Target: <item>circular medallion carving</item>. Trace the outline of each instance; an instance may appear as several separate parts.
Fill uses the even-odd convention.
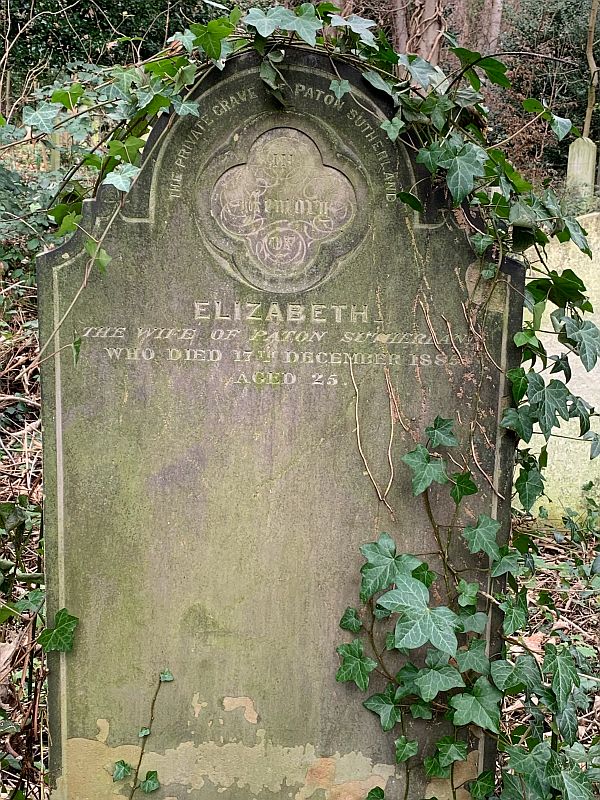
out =
[[[259,289],[283,293],[304,291],[318,285],[331,274],[340,258],[356,246],[357,238],[354,224],[358,210],[358,197],[352,182],[344,172],[324,163],[320,150],[309,135],[294,128],[274,127],[257,136],[250,145],[245,163],[229,167],[217,176],[209,200],[210,214],[218,230],[218,236],[208,236],[221,252],[228,249],[233,260],[233,272],[237,278]]]

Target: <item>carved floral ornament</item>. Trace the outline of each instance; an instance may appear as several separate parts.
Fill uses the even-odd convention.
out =
[[[258,288],[277,292],[304,291],[325,280],[333,270],[338,259],[356,245],[356,237],[349,234],[351,225],[357,214],[357,196],[351,181],[339,170],[324,164],[321,154],[314,141],[301,131],[291,128],[278,127],[269,130],[256,138],[249,151],[246,163],[229,168],[216,180],[210,199],[211,215],[226,238],[233,241],[236,252],[234,259],[242,280]],[[323,246],[334,244],[332,258],[319,259]]]

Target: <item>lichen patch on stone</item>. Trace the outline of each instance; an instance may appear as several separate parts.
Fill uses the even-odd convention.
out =
[[[213,741],[198,743],[187,741],[162,753],[145,751],[140,771],[157,770],[162,786],[168,791],[170,786],[187,787],[187,793],[193,800],[208,782],[219,791],[233,787],[247,790],[250,794],[259,795],[263,792],[277,793],[289,786],[294,800],[318,800],[363,800],[370,789],[380,785],[383,789],[394,772],[394,766],[372,763],[371,759],[358,752],[319,758],[312,744],[285,747],[268,740],[264,730],[258,728],[254,745],[237,742],[217,743]],[[139,758],[140,748],[134,744],[111,748],[102,741],[74,738],[67,742],[65,772],[52,796],[52,800],[63,800],[88,797],[90,787],[94,787],[94,800],[115,800],[115,795],[122,795],[127,782],[113,782],[112,774],[114,763],[120,760],[135,764]]]

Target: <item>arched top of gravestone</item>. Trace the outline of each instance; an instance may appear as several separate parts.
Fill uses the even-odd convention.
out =
[[[260,76],[260,57],[253,52],[230,58],[222,72],[214,67],[199,80],[190,97],[198,104],[199,116],[164,115],[154,128],[143,152],[141,172],[117,215],[119,224],[150,226],[154,234],[170,235],[192,220],[200,247],[225,274],[249,288],[283,294],[303,292],[317,287],[342,270],[346,259],[366,240],[376,215],[392,212],[389,225],[401,214],[416,233],[446,224],[456,227],[453,215],[444,213],[443,200],[401,142],[392,143],[380,125],[394,113],[388,97],[372,88],[359,71],[346,64],[337,64],[335,72],[327,55],[290,46],[278,67],[285,82],[278,100]],[[96,236],[115,215],[115,189],[102,187],[97,200],[85,204],[82,228]],[[419,194],[424,212],[412,212],[396,198],[400,190]],[[337,99],[329,85],[340,76],[351,83],[351,93]],[[77,234],[65,250],[72,255],[82,249],[86,234]]]

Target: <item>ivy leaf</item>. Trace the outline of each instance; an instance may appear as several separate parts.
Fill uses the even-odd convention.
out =
[[[197,102],[188,100],[183,100],[179,97],[175,96],[172,99],[173,108],[176,114],[180,116],[186,116],[191,115],[196,117],[200,116],[199,106]]]
[[[321,19],[317,17],[314,6],[310,3],[303,3],[297,10],[293,21],[288,22],[285,26],[286,30],[296,32],[300,38],[312,47],[316,46],[316,33],[321,29],[323,24]]]
[[[568,354],[564,353],[559,356],[550,356],[550,360],[555,362],[549,373],[557,373],[564,372],[565,376],[565,382],[569,382],[571,379],[571,369]]]
[[[569,697],[563,708],[556,713],[556,722],[561,735],[568,745],[573,745],[577,741],[578,733],[578,718],[576,705],[572,697]]]
[[[289,11],[279,6],[268,9],[266,13],[261,8],[251,8],[248,13],[242,20],[247,26],[253,26],[259,35],[265,38],[269,37],[277,28],[286,26],[287,24],[294,15]]]
[[[392,142],[396,141],[400,132],[406,127],[404,121],[399,116],[395,116],[393,119],[384,121],[380,126],[387,133],[388,137]]]
[[[483,674],[487,674],[490,669],[490,661],[486,654],[486,643],[485,639],[472,639],[469,644],[469,647],[467,651],[459,650],[456,655],[455,658],[459,668],[462,673],[471,670]]]
[[[433,717],[433,713],[430,704],[422,702],[418,702],[410,705],[410,712],[414,720],[415,719],[420,719],[431,720]]]
[[[456,654],[458,643],[454,632],[458,624],[458,618],[449,608],[441,606],[430,609],[426,606],[419,608],[411,608],[402,613],[397,622],[394,635],[396,648],[400,649],[404,648],[415,649],[429,642],[437,649],[452,656]]]
[[[524,775],[533,775],[540,770],[545,773],[546,766],[550,760],[551,754],[550,745],[546,742],[539,743],[530,750],[520,747],[507,746],[506,751],[509,755],[509,759],[508,766],[517,773]]]
[[[565,800],[592,800],[595,796],[593,789],[586,774],[577,769],[573,769],[568,771],[563,771],[561,774],[562,783],[564,787]]]
[[[407,761],[418,753],[419,745],[417,740],[408,740],[405,736],[401,736],[399,739],[395,740],[395,755],[396,763],[400,764]]]
[[[351,14],[347,19],[337,14],[332,14],[329,23],[333,27],[347,26],[354,33],[358,34],[362,42],[368,46],[372,47],[376,46],[376,42],[374,34],[370,29],[376,25],[375,21]]]
[[[426,607],[429,601],[429,592],[427,588],[423,583],[408,575],[402,574],[398,574],[395,579],[396,588],[381,596],[377,601],[378,605],[390,611],[400,613],[412,609],[420,610]]]
[[[429,438],[431,447],[436,448],[439,446],[453,447],[458,445],[458,441],[453,432],[453,428],[454,420],[441,418],[440,416],[436,416],[433,424],[425,429],[425,433]]]
[[[184,32],[177,32],[166,40],[168,43],[173,42],[180,42],[184,47],[188,53],[192,52],[194,45],[195,36],[189,29],[185,29]]]
[[[419,670],[415,665],[408,661],[397,673],[395,677],[398,687],[396,695],[397,699],[401,699],[410,695],[417,695],[418,693],[417,688],[414,682],[415,677],[419,674]]]
[[[428,90],[430,86],[436,86],[445,81],[446,77],[443,71],[438,67],[417,55],[411,54],[401,54],[398,62],[408,70],[413,80],[420,85],[423,89]],[[447,111],[451,109],[454,105],[448,96],[440,95],[437,104],[441,104],[440,112]],[[441,131],[441,127],[436,126]]]
[[[499,734],[500,714],[499,704],[503,695],[482,676],[476,681],[470,693],[461,693],[450,698],[449,703],[455,710],[453,718],[453,723],[460,726],[472,723],[484,729]]]
[[[158,777],[157,771],[147,771],[146,774],[145,779],[140,783],[140,787],[143,793],[149,794],[159,789],[160,787],[160,783]]]
[[[108,141],[108,148],[110,155],[118,158],[123,161],[131,163],[137,159],[140,150],[145,144],[145,140],[131,136],[123,141],[116,139]]]
[[[377,666],[377,662],[364,655],[363,650],[364,646],[361,639],[355,639],[352,643],[340,645],[337,649],[337,653],[342,657],[342,663],[336,674],[336,681],[341,682],[353,681],[362,691],[366,691],[369,683],[369,673],[373,671]]]
[[[421,148],[418,153],[416,159],[417,163],[423,164],[432,174],[436,172],[440,163],[444,157],[444,150],[438,142],[432,142],[429,146]]]
[[[564,327],[566,335],[570,341],[575,343],[578,354],[586,371],[591,371],[597,363],[600,352],[600,331],[594,323],[588,320],[582,322],[566,317]]]
[[[511,694],[519,690],[522,686],[522,677],[520,669],[514,664],[506,660],[491,661],[491,676],[494,683],[499,690],[507,694]]]
[[[47,628],[38,636],[38,641],[45,652],[53,651],[68,652],[72,650],[74,638],[74,632],[79,622],[78,618],[69,614],[66,608],[62,608],[56,613],[54,623],[54,628]]]
[[[450,778],[450,767],[442,767],[440,763],[438,753],[433,757],[425,757],[423,761],[424,772],[427,777],[436,778]]]
[[[340,628],[356,633],[361,629],[362,623],[355,608],[347,607],[339,623]]]
[[[459,505],[463,497],[475,494],[478,492],[478,488],[472,479],[471,472],[468,470],[462,473],[456,473],[451,476],[451,480],[454,484],[450,493],[457,506]]]
[[[580,428],[580,436],[582,436],[590,430],[590,414],[592,410],[590,406],[580,397],[573,396],[569,411],[570,418],[579,418]]]
[[[351,92],[351,86],[348,80],[344,79],[338,80],[336,79],[331,81],[330,85],[330,89],[339,100],[346,94]]]
[[[443,665],[432,665],[419,671],[418,675],[415,679],[415,683],[419,690],[419,694],[426,703],[432,700],[441,692],[449,690],[453,688],[460,688],[465,686],[464,682],[459,672],[453,667],[447,664]]]
[[[520,678],[530,692],[542,693],[543,689],[542,678],[538,664],[533,655],[524,655],[517,657],[515,665],[518,670]]]
[[[454,762],[467,760],[467,742],[457,741],[451,736],[445,736],[436,743],[436,748],[440,765],[444,767],[450,766]]]
[[[451,158],[451,163],[446,176],[447,185],[452,195],[455,205],[460,204],[474,188],[475,178],[485,176],[484,164],[488,161],[487,152],[481,147],[468,142]]]
[[[499,548],[496,539],[496,535],[501,526],[499,522],[484,514],[480,514],[478,518],[476,527],[467,526],[462,533],[471,553],[484,552],[493,560],[499,560],[500,556]]]
[[[382,533],[377,543],[364,544],[360,549],[367,562],[361,569],[361,576],[360,599],[365,602],[376,593],[386,588],[394,582],[398,573],[410,573],[423,562],[407,554],[397,555],[395,541],[386,533]]]
[[[526,590],[522,590],[514,597],[508,597],[505,602],[499,605],[504,612],[503,627],[503,631],[506,636],[510,636],[514,633],[524,628],[528,619],[528,611]]]
[[[114,765],[112,778],[114,782],[126,779],[132,774],[133,770],[132,765],[128,763],[123,760],[118,760]]]
[[[171,671],[167,668],[160,673],[159,679],[161,683],[169,682],[173,682],[174,681],[174,677]]]
[[[543,673],[551,673],[552,679],[551,686],[554,693],[560,710],[564,708],[574,687],[580,686],[580,679],[573,658],[571,654],[566,646],[557,647],[549,642],[545,649],[545,655],[543,665]]]
[[[521,503],[523,507],[526,511],[530,511],[534,503],[544,493],[544,482],[540,471],[536,468],[528,468],[522,467],[518,477],[515,482],[515,486]]]
[[[97,265],[100,272],[104,273],[112,260],[112,258],[104,248],[100,247],[98,243],[91,239],[87,239],[84,245],[86,252],[90,255],[93,265]]]
[[[262,80],[276,93],[281,89],[281,76],[271,61],[266,57],[261,63],[259,71],[259,74]]]
[[[521,559],[520,553],[515,550],[511,550],[502,555],[501,560],[493,566],[491,577],[499,577],[507,573],[516,576],[520,575],[523,571],[520,559]]]
[[[475,606],[477,601],[477,597],[480,587],[477,582],[470,583],[461,578],[458,585],[458,602],[461,607]]]
[[[600,455],[600,434],[594,431],[588,431],[582,438],[586,440],[591,441],[590,456],[590,460],[592,460]]]
[[[119,163],[104,179],[102,182],[103,185],[114,185],[119,191],[128,192],[131,187],[133,180],[140,172],[140,168],[132,164],[126,163]]]
[[[44,605],[45,599],[45,591],[42,589],[34,589],[29,592],[14,604],[19,613],[40,613]]]
[[[508,370],[507,376],[511,384],[514,402],[518,404],[527,392],[528,385],[526,371],[521,367]]]
[[[143,727],[139,730],[138,734],[138,738],[144,738],[150,735],[151,734],[151,730],[147,727]]]
[[[530,406],[526,404],[521,406],[517,409],[513,408],[506,408],[501,423],[502,427],[512,430],[525,442],[529,442],[533,433],[533,428],[534,418],[532,414]]]
[[[35,109],[26,105],[23,109],[23,125],[30,126],[35,133],[52,133],[55,121],[62,104],[54,103],[42,102]]]
[[[399,200],[407,205],[415,211],[419,212],[423,212],[423,206],[421,202],[418,197],[410,192],[400,191],[402,192],[398,192],[397,196]]]
[[[568,237],[582,252],[592,258],[592,253],[586,236],[586,232],[575,218],[568,218],[566,216],[563,220],[565,224]],[[557,237],[561,241],[565,240],[558,233]]]
[[[482,634],[485,630],[487,626],[488,620],[487,614],[483,612],[477,612],[473,614],[461,614],[458,619],[459,626],[458,631],[465,633],[472,632]]]
[[[387,731],[391,730],[401,717],[401,708],[396,701],[396,691],[394,685],[389,683],[384,692],[373,695],[363,702],[363,706],[376,714],[380,717],[380,723],[383,731]]]
[[[562,141],[572,128],[572,123],[570,119],[566,118],[562,118],[552,113],[551,112],[549,122],[551,130],[554,132],[557,137],[558,141]]]
[[[363,71],[363,78],[369,82],[373,87],[391,96],[394,94],[391,85],[383,78],[379,72],[372,70]]]
[[[432,457],[426,448],[419,444],[414,450],[404,455],[402,459],[413,471],[412,483],[413,493],[416,496],[426,490],[434,481],[438,483],[443,484],[448,482],[448,478],[445,471],[445,466],[442,458]]]
[[[494,243],[495,239],[488,234],[481,233],[477,233],[469,237],[472,246],[478,256],[483,256],[489,248]]]
[[[77,103],[84,93],[84,89],[82,85],[77,82],[67,89],[58,89],[53,92],[51,98],[52,103],[60,104],[68,110],[73,110]]]
[[[534,331],[529,329],[525,329],[516,333],[512,339],[517,347],[529,347],[538,350],[540,349],[541,344]]]
[[[437,577],[436,573],[430,570],[426,563],[421,563],[416,569],[412,570],[413,577],[421,582],[428,588],[433,584]]]
[[[384,790],[379,787],[375,787],[369,791],[368,795],[367,795],[365,800],[385,800],[385,795]]]
[[[493,795],[495,782],[494,773],[491,771],[484,771],[478,775],[477,779],[469,784],[468,789],[471,796],[472,800],[484,800]]]

